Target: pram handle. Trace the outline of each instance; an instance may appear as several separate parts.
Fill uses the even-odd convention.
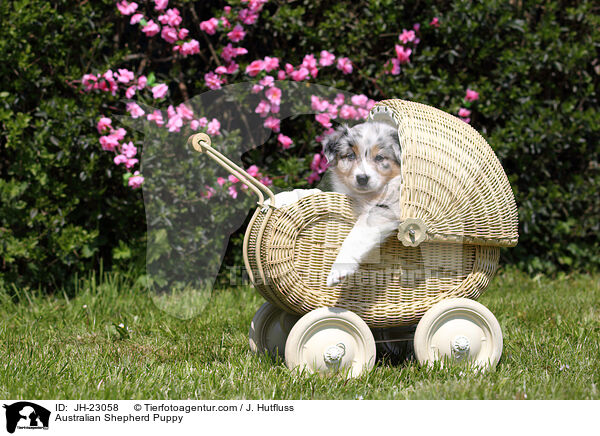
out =
[[[188,146],[192,146],[197,151],[201,153],[205,152],[217,163],[227,171],[235,176],[257,194],[259,198],[258,205],[263,206],[265,200],[263,193],[270,199],[270,204],[275,206],[275,200],[273,192],[262,183],[249,174],[242,168],[237,165],[211,146],[211,138],[205,133],[198,133],[189,137],[187,142]]]

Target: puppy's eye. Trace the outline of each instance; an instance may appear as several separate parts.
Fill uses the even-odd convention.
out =
[[[376,155],[374,159],[376,163],[377,162],[381,162],[386,159],[385,158],[385,157],[381,155]]]
[[[349,153],[342,156],[341,157],[342,159],[347,160],[354,160],[355,158],[355,154],[353,153]]]

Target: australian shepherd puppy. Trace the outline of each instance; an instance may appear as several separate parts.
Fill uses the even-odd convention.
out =
[[[343,125],[323,140],[324,153],[330,164],[331,179],[333,190],[347,195],[353,198],[355,213],[358,218],[353,228],[344,241],[327,279],[327,286],[335,286],[348,276],[355,273],[370,251],[380,246],[398,227],[400,212],[399,200],[401,180],[401,150],[397,130],[387,124],[378,122],[368,122],[351,127]]]

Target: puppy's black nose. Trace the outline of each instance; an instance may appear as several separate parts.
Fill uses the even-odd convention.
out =
[[[369,178],[369,176],[362,174],[363,175],[358,175],[356,176],[356,180],[359,186],[363,186],[367,185]]]

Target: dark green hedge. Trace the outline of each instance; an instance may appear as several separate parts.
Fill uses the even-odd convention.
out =
[[[318,82],[379,99],[395,97],[419,101],[457,114],[467,87],[477,90],[482,98],[473,105],[472,125],[482,133],[500,157],[514,189],[519,207],[521,240],[517,248],[503,251],[504,260],[531,272],[552,272],[599,267],[599,155],[600,13],[594,1],[482,1],[460,2],[430,1],[398,2],[383,0],[368,2],[303,0],[292,2],[280,0],[268,3],[257,26],[252,27],[243,44],[248,50],[247,61],[273,54],[297,66],[305,55],[327,49],[352,59],[357,70],[353,75],[321,74]],[[196,55],[176,64],[157,61],[165,53],[147,48],[144,37],[119,14],[111,1],[86,2],[23,0],[0,3],[1,38],[0,43],[0,128],[3,140],[0,149],[0,280],[35,285],[61,283],[75,272],[98,267],[101,258],[108,267],[132,261],[131,253],[143,253],[144,217],[141,193],[123,186],[121,170],[113,166],[110,154],[100,150],[95,124],[99,116],[122,111],[122,104],[94,94],[83,94],[71,82],[86,73],[126,67],[138,70],[141,57],[125,56],[146,52],[145,71],[155,70],[159,76],[184,78],[190,96],[206,91],[201,77],[214,67]],[[421,22],[421,42],[400,76],[386,75],[370,80],[391,56],[400,31]],[[259,162],[275,176],[285,175],[286,184],[305,186],[307,156],[319,148],[314,141],[279,161],[265,160]],[[171,2],[181,8],[186,26],[198,33],[190,8],[203,20],[218,14],[225,2]],[[282,125],[288,136],[300,135],[315,120],[304,119],[295,124],[287,122]],[[439,29],[427,25],[435,15],[441,20]],[[184,99],[171,87],[173,102],[178,103]],[[261,154],[251,154],[250,159],[262,160]],[[205,38],[197,36],[204,51]]]

